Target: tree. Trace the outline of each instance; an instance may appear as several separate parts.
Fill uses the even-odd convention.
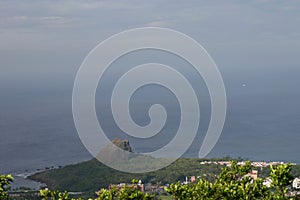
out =
[[[8,200],[9,198],[9,196],[7,192],[10,188],[10,184],[13,180],[13,179],[12,175],[0,175],[0,199],[3,200]]]
[[[284,164],[286,165],[281,165],[274,167],[271,164],[270,169],[270,177],[272,181],[272,185],[271,185],[273,189],[272,195],[273,199],[285,199],[285,196],[288,191],[288,186],[291,185],[294,178],[290,173],[292,168],[291,164]]]
[[[98,194],[98,198],[95,200],[116,200],[114,199],[121,200],[150,200],[154,199],[154,196],[147,193],[144,193],[134,187],[134,183],[135,184],[139,181],[134,179],[132,181],[133,185],[129,186],[126,185],[126,184],[121,188],[119,189],[115,186],[108,190],[106,189],[102,189],[96,194]]]
[[[81,200],[80,198],[78,199],[73,199],[75,198],[70,199],[69,196],[68,192],[63,192],[63,193],[59,191],[51,191],[47,189],[43,190],[40,190],[40,195],[42,199],[43,200]]]

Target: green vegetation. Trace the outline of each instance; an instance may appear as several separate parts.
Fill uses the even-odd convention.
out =
[[[114,186],[114,187],[108,190],[106,189],[101,189],[98,193],[98,198],[95,199],[98,200],[112,200],[116,199],[121,200],[131,200],[129,199],[138,200],[153,200],[154,198],[154,196],[149,194],[150,193],[144,193],[136,189],[132,186],[129,186],[125,185],[120,189],[116,189],[118,188]],[[134,180],[131,182],[135,183],[138,182]]]
[[[121,200],[153,200],[154,196],[147,193],[144,193],[132,187],[124,185],[119,191],[116,187],[115,187],[109,190],[105,189],[101,189],[98,193],[98,198],[97,196],[94,200],[112,200],[116,199]],[[68,192],[64,192],[45,190],[41,190],[40,193],[42,200],[81,200],[81,198],[70,198]],[[90,197],[89,200],[92,200]]]
[[[0,198],[1,200],[5,200],[8,199],[8,195],[7,192],[10,188],[10,184],[13,180],[13,177],[10,175],[0,175]]]
[[[285,165],[280,165],[276,167],[270,166],[270,177],[272,181],[272,187],[275,189],[273,193],[274,193],[274,199],[284,199],[285,195],[288,191],[288,190],[287,186],[291,185],[291,184],[293,180],[293,176],[290,174],[291,170],[291,165],[287,164]]]
[[[171,184],[167,191],[169,193],[177,200],[184,199],[196,200],[197,199],[238,199],[242,200],[247,199],[266,199],[270,200],[299,199],[295,196],[289,196],[288,191],[294,177],[290,174],[291,170],[291,165],[287,164],[281,165],[276,167],[270,166],[271,174],[270,172],[270,177],[272,182],[269,188],[263,184],[264,180],[260,178],[254,179],[250,176],[246,176],[252,169],[250,162],[246,162],[246,164],[242,166],[238,166],[236,162],[232,162],[231,166],[223,168],[221,172],[213,183],[202,179],[196,184],[192,185],[182,185],[179,183]]]
[[[68,200],[72,198],[69,198],[69,196],[68,192],[53,191],[47,190],[40,190],[40,196],[42,199],[43,200]],[[73,200],[73,198],[71,199]]]
[[[270,165],[270,172],[269,176],[272,181],[271,185],[269,187],[263,184],[266,179],[260,178],[254,179],[248,175],[252,169],[250,162],[246,162],[245,165],[238,165],[236,161],[232,161],[230,167],[224,167],[214,181],[209,181],[206,179],[202,178],[195,184],[186,184],[184,185],[179,182],[172,184],[167,188],[164,189],[171,195],[171,199],[182,200],[214,199],[240,199],[263,200],[261,199],[275,200],[300,199],[300,196],[289,194],[293,177],[291,173],[292,168],[291,164],[285,164],[274,167]],[[102,189],[97,193],[97,197],[93,198],[95,200],[154,200],[158,198],[150,194],[142,192],[135,187],[138,180],[134,179],[133,178],[132,185],[125,185],[121,187],[113,186],[108,189]],[[41,190],[40,193],[41,200],[72,200],[69,196],[68,192],[53,191],[47,190]],[[1,199],[9,200],[7,190],[12,179],[10,175],[6,176],[1,174],[0,195]],[[170,199],[168,196],[161,199]]]
[[[214,180],[216,174],[220,173],[222,166],[214,164],[200,165],[200,162],[205,160],[203,159],[197,159],[181,158],[169,166],[158,171],[140,174],[133,174],[121,172],[110,168],[101,163],[95,159],[74,165],[71,165],[57,169],[47,171],[36,174],[29,178],[35,180],[48,184],[46,185],[52,190],[57,190],[81,192],[92,194],[100,188],[108,188],[109,183],[116,184],[123,182],[127,183],[134,179],[139,179],[146,183],[158,184],[163,185],[179,181],[184,181],[186,176],[193,176],[195,175],[200,176],[210,181]]]

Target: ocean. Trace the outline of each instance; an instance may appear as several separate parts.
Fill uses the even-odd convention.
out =
[[[220,69],[223,77],[226,89],[228,102],[226,122],[220,139],[208,157],[222,157],[226,156],[239,157],[254,160],[270,160],[300,163],[300,88],[300,68],[294,67],[286,68],[282,67],[261,69],[243,68]],[[60,82],[49,79],[27,82],[20,82],[14,83],[8,79],[1,79],[0,92],[1,90],[0,107],[0,173],[11,173],[16,175],[79,162],[91,159],[91,156],[82,144],[75,129],[72,114],[72,86],[74,76]],[[149,119],[145,115],[145,109],[152,102],[158,102],[157,97],[162,98],[165,90],[153,85],[153,87],[148,88],[148,92],[137,94],[132,103],[133,114],[139,114],[134,119],[141,124],[147,124]],[[166,129],[160,137],[165,139],[143,143],[133,138],[129,139],[134,151],[143,152],[158,147],[166,143],[172,135],[178,125],[178,112],[174,111],[166,125]],[[187,157],[197,157],[203,135],[199,134],[189,149],[183,156]],[[209,117],[209,100],[202,100],[204,127],[200,130],[205,131]],[[113,122],[103,121],[105,129],[114,133],[111,137],[118,137],[118,131]],[[107,105],[102,100],[101,92],[96,98],[97,108],[100,113],[107,109]],[[169,112],[175,110],[179,102],[166,100]],[[171,98],[173,94],[166,94],[165,99]],[[110,114],[101,116],[109,118]],[[208,97],[207,93],[203,98]]]

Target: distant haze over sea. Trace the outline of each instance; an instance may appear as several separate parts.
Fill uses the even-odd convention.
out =
[[[247,158],[253,160],[269,160],[288,161],[300,163],[300,88],[300,67],[262,68],[241,67],[239,68],[220,68],[224,81],[227,93],[228,103],[227,118],[223,132],[218,142],[208,157],[222,157],[227,156]],[[72,116],[72,86],[74,79],[74,74],[66,78],[62,76],[52,76],[44,79],[40,77],[18,77],[13,80],[2,75],[0,82],[0,89],[1,93],[0,104],[0,173],[19,173],[48,167],[80,162],[91,158],[77,135]],[[96,105],[100,120],[104,119],[105,130],[109,131],[112,137],[128,138],[134,151],[142,152],[166,144],[177,128],[179,114],[177,101],[172,99],[172,94],[157,86],[150,86],[143,89],[133,97],[130,107],[135,120],[142,125],[148,123],[146,108],[153,102],[167,103],[167,110],[171,112],[165,128],[161,134],[161,143],[156,143],[154,139],[145,143],[122,134],[119,129],[115,127],[114,123],[108,121],[110,114],[105,113],[107,105],[101,101],[109,96],[105,97],[106,91],[97,93]],[[198,136],[184,157],[196,157],[198,153],[210,116],[209,99],[207,92],[203,89],[203,94],[199,91],[202,124]],[[186,72],[188,76],[194,72]],[[205,87],[199,86],[199,90]]]

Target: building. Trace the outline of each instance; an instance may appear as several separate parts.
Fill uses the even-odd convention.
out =
[[[293,180],[292,187],[296,189],[300,189],[300,178],[296,178]]]
[[[187,184],[191,183],[196,182],[196,176],[192,176],[189,178],[190,177],[186,177],[186,179],[183,183],[182,181],[182,184]]]
[[[246,176],[252,177],[255,181],[258,177],[258,171],[256,170],[252,170],[251,172],[245,175]]]
[[[256,170],[252,170],[250,174],[250,175],[255,181],[258,177],[258,171]]]
[[[273,182],[271,178],[267,178],[263,181],[263,185],[269,188],[270,186],[271,188],[272,182]]]

